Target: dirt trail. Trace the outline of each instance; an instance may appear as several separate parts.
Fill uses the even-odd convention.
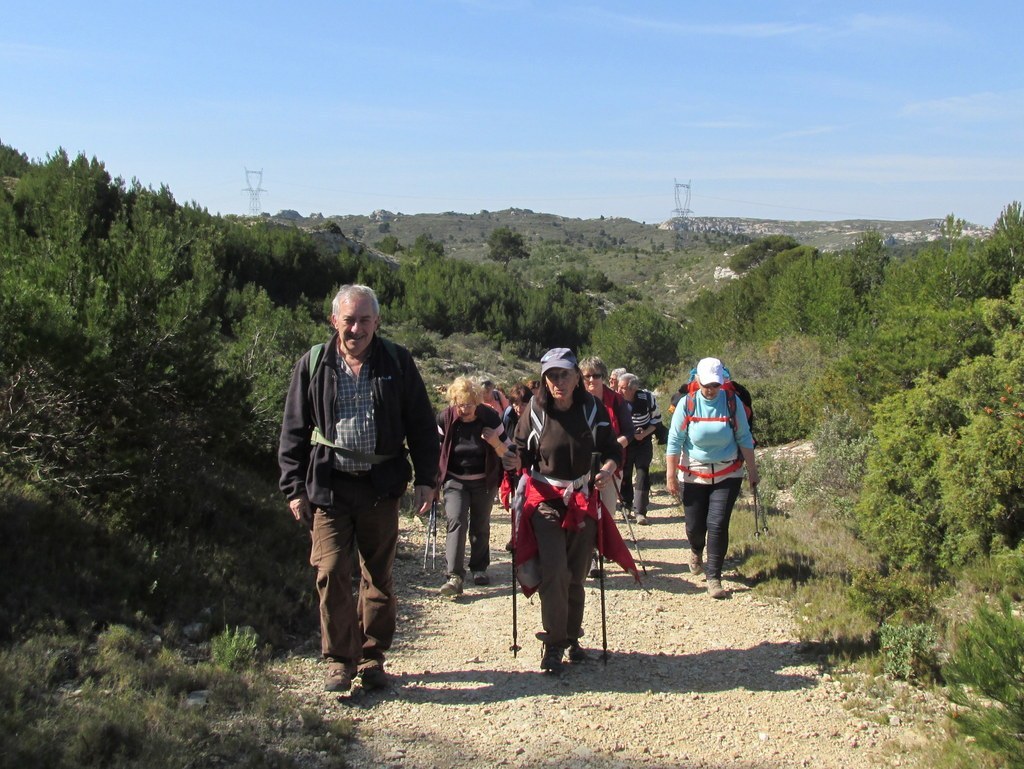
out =
[[[326,717],[351,717],[357,721],[358,736],[347,760],[352,767],[536,767],[815,767],[851,769],[899,765],[902,745],[915,739],[890,708],[867,718],[846,707],[851,695],[838,682],[819,672],[817,659],[801,651],[786,607],[757,599],[727,565],[723,582],[732,595],[721,602],[708,598],[703,578],[688,575],[682,513],[659,488],[655,490],[649,527],[634,526],[646,565],[645,592],[614,565],[605,584],[609,662],[601,664],[600,601],[597,580],[589,580],[584,641],[596,658],[554,677],[540,673],[539,602],[518,597],[520,654],[512,656],[509,557],[501,548],[509,535],[509,516],[496,506],[492,526],[492,586],[469,586],[456,602],[438,597],[436,590],[443,581],[443,533],[435,572],[422,569],[424,533],[421,523],[404,518],[397,577],[399,588],[399,633],[387,664],[393,681],[385,692],[354,691],[341,697],[321,692],[323,667],[313,655],[297,656],[278,667],[288,686]]]

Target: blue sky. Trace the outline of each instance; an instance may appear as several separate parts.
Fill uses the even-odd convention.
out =
[[[0,40],[0,140],[38,160],[60,148],[99,158],[112,174],[151,186],[168,185],[179,202],[194,201],[215,213],[247,213],[246,170],[262,170],[262,209],[363,215],[379,208],[410,213],[521,207],[573,217],[621,216],[652,223],[671,218],[676,181],[690,183],[693,214],[778,219],[927,218],[955,215],[990,226],[1008,202],[1024,199],[1024,6],[1018,2],[763,2],[457,0],[320,2],[80,2],[5,3]]]

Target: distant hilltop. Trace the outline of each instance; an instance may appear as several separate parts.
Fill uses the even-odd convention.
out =
[[[931,219],[904,221],[878,220],[804,221],[770,220],[730,217],[688,217],[682,220],[672,219],[657,225],[663,229],[703,233],[712,233],[742,235],[755,238],[771,235],[785,235],[790,236],[802,243],[824,249],[836,249],[850,245],[863,233],[871,231],[879,232],[889,244],[931,241],[939,238],[942,219]],[[986,238],[991,232],[990,228],[966,222],[963,234],[969,237]]]
[[[860,235],[870,231],[878,232],[891,245],[937,240],[943,219],[929,219],[905,221],[860,219],[836,221],[810,221],[776,220],[735,217],[691,217],[649,223],[618,217],[582,219],[535,212],[528,209],[513,208],[497,211],[482,211],[473,214],[454,212],[407,214],[380,209],[368,215],[347,215],[327,216],[315,212],[306,217],[293,210],[285,210],[267,218],[312,230],[336,229],[368,245],[389,234],[410,242],[422,233],[446,244],[447,251],[478,250],[494,228],[505,225],[525,235],[529,243],[543,240],[562,241],[569,237],[604,237],[623,245],[633,242],[669,239],[680,233],[713,234],[753,239],[771,235],[787,235],[804,244],[826,250],[836,250],[852,246]],[[964,236],[981,238],[990,235],[990,228],[968,223],[964,228]]]

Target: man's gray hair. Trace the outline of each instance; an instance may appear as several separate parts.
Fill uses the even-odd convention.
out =
[[[640,381],[638,377],[631,373],[624,373],[618,377],[618,383],[620,387],[624,386],[630,389],[639,389],[640,385]]]
[[[380,313],[379,302],[373,289],[367,286],[358,284],[343,285],[334,298],[332,304],[332,314],[336,316],[340,315],[342,304],[347,301],[359,298],[368,298],[371,300],[374,312],[378,316]]]
[[[623,375],[627,373],[627,370],[624,368],[617,368],[612,370],[609,375],[611,379],[612,378],[617,380]]]

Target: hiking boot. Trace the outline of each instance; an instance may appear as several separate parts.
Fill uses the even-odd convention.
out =
[[[554,644],[544,643],[542,658],[540,666],[543,671],[553,675],[558,675],[562,673],[564,668],[563,657],[565,650],[563,646]]]
[[[689,567],[691,575],[700,575],[703,571],[703,563],[701,554],[693,551],[691,551],[689,555]]]
[[[440,587],[438,591],[441,596],[450,598],[454,598],[462,594],[463,590],[463,578],[458,575],[451,575],[445,583]]]
[[[625,507],[625,512],[626,518],[630,520],[635,520],[636,516],[635,512],[629,507]]]
[[[473,580],[474,584],[478,586],[485,586],[490,584],[490,579],[488,575],[485,571],[472,572]]]
[[[649,523],[645,514],[637,514],[635,518],[635,522],[639,525],[648,525]]]
[[[347,692],[351,688],[353,676],[353,669],[340,662],[329,662],[325,678],[324,689],[327,692],[340,693]]]
[[[723,599],[728,596],[728,592],[723,587],[720,579],[710,578],[707,581],[707,586],[709,597],[716,599]]]
[[[366,664],[359,671],[359,675],[362,685],[366,689],[378,689],[385,688],[388,684],[389,678],[381,662],[375,660]]]
[[[571,640],[569,644],[568,653],[568,658],[571,663],[582,663],[590,660],[591,658],[587,651],[582,648],[578,640]]]

